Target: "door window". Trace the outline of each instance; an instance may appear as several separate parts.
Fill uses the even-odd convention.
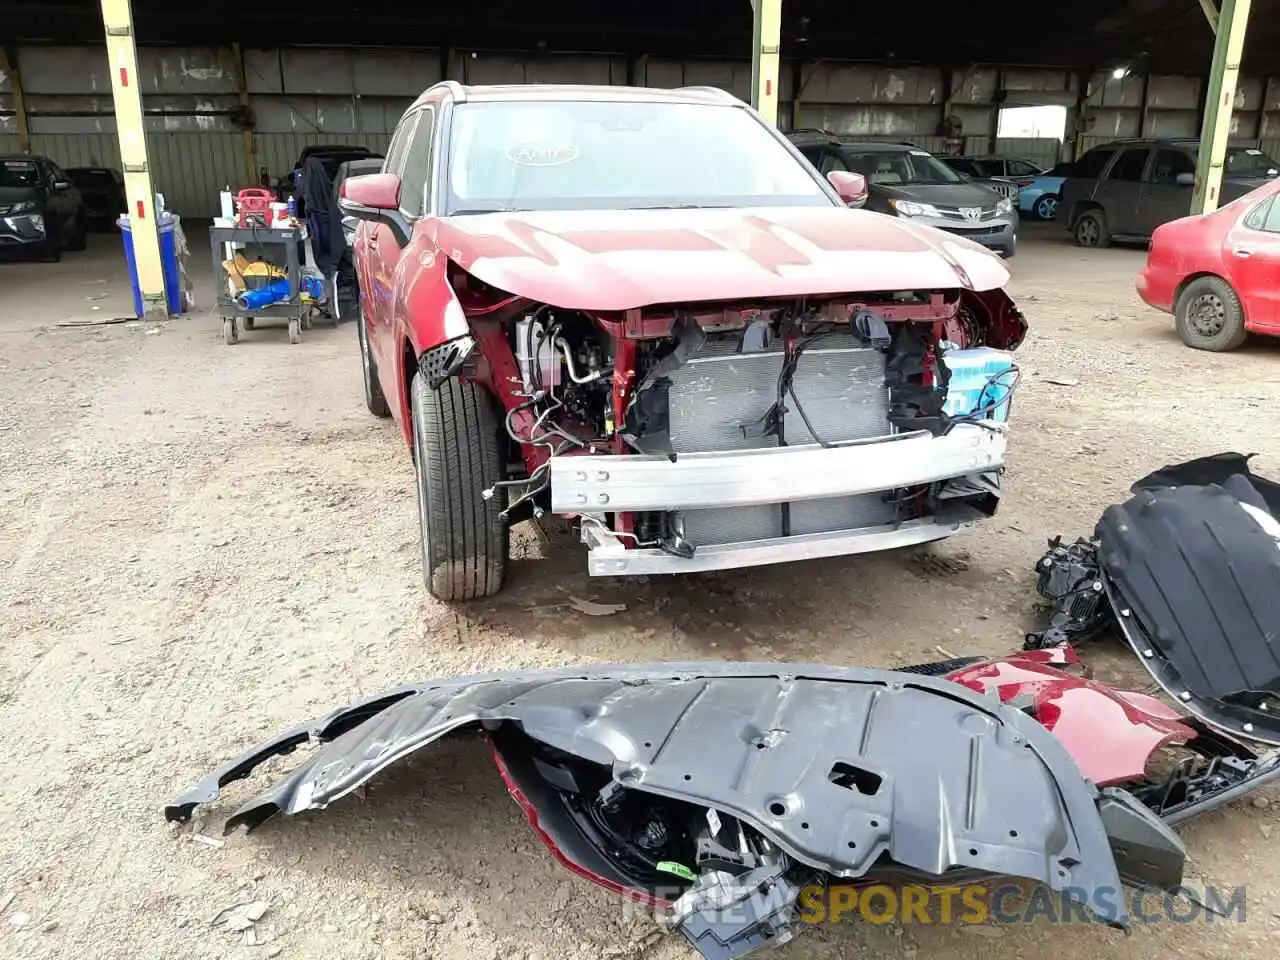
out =
[[[415,113],[402,119],[392,139],[383,168],[383,172],[400,175],[403,167],[404,156],[420,114]]]
[[[1111,169],[1107,179],[1114,181],[1135,182],[1142,180],[1149,152],[1146,148],[1124,150]]]
[[[432,137],[434,126],[434,111],[430,108],[423,110],[404,156],[402,179],[401,204],[403,212],[409,217],[421,217],[429,209],[430,197],[430,176],[432,153]]]
[[[1007,162],[1010,176],[1035,176],[1039,174],[1039,170],[1032,164],[1026,161],[1018,160],[1011,160]]]
[[[1156,184],[1177,185],[1177,176],[1187,173],[1195,175],[1195,162],[1189,155],[1179,150],[1162,149],[1157,151],[1149,181]]]
[[[1081,178],[1096,178],[1101,176],[1103,170],[1115,152],[1114,148],[1096,148],[1085,153],[1076,165],[1072,175]]]
[[[1280,233],[1280,204],[1277,204],[1275,197],[1271,197],[1271,200],[1266,201],[1271,205],[1267,207],[1266,214],[1262,219],[1262,225],[1261,229],[1266,233]]]

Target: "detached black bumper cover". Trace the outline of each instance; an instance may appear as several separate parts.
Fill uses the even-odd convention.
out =
[[[236,811],[225,826],[254,828],[272,816],[325,807],[365,783],[385,767],[454,731],[478,727],[490,734],[504,780],[546,842],[566,865],[614,889],[665,904],[672,900],[643,875],[644,852],[658,842],[648,827],[630,859],[620,857],[574,814],[605,798],[599,810],[618,810],[625,799],[663,811],[663,838],[688,837],[687,863],[698,863],[728,827],[730,838],[758,837],[757,850],[775,851],[753,875],[744,866],[737,879],[789,873],[793,895],[804,882],[875,876],[877,871],[924,878],[994,875],[1034,879],[1083,902],[1106,922],[1127,923],[1120,882],[1178,884],[1184,848],[1157,818],[1121,790],[1100,792],[1082,778],[1066,749],[1032,718],[945,680],[886,671],[784,664],[695,663],[587,667],[471,676],[402,687],[294,728],[221,767],[165,807],[168,820],[185,821],[229,782],[247,777],[258,763],[312,741],[321,744],[283,780]],[[774,917],[686,918],[676,925],[706,957],[741,957],[767,941],[788,938],[789,902]],[[715,854],[699,879],[683,879],[691,892],[701,880],[727,877],[724,855]],[[695,844],[695,822],[711,822],[710,846]],[[589,786],[591,770],[600,770],[602,787]]]

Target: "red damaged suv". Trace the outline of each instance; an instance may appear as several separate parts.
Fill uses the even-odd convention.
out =
[[[426,584],[438,599],[464,600],[496,593],[505,578],[510,524],[549,513],[577,522],[592,575],[680,573],[852,554],[938,540],[993,514],[998,504],[1017,348],[1027,325],[1004,291],[1009,272],[997,257],[966,239],[865,210],[866,181],[842,170],[824,179],[782,135],[742,102],[719,90],[536,85],[469,87],[446,81],[426,90],[398,124],[382,173],[347,180],[342,209],[361,220],[355,247],[363,313],[357,325],[368,407],[399,422],[415,462]]]

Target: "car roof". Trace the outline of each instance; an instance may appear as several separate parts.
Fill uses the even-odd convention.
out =
[[[0,162],[21,161],[27,161],[36,162],[48,159],[42,155],[18,153],[14,154],[0,154]]]
[[[860,140],[854,137],[808,131],[799,131],[787,135],[793,143],[822,143],[872,152],[883,151],[924,150],[916,144],[905,141],[898,142],[884,141]]]
[[[539,102],[572,101],[675,103],[733,106],[744,106],[743,102],[727,92],[715,87],[697,86],[668,89],[660,88],[579,84],[516,84],[466,85],[445,81],[430,88],[421,95],[416,103],[421,103],[444,89],[457,102]]]

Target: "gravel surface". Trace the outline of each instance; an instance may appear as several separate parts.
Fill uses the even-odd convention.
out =
[[[497,599],[452,611],[427,599],[421,582],[410,458],[394,429],[364,412],[353,328],[315,329],[291,347],[282,327],[264,327],[229,349],[214,318],[77,328],[57,324],[124,314],[130,308],[115,237],[55,265],[0,263],[0,751],[0,957],[202,958],[690,959],[694,954],[613,897],[558,869],[529,830],[477,744],[458,741],[400,767],[331,809],[222,839],[219,818],[290,762],[273,760],[251,784],[235,784],[196,830],[167,828],[160,806],[212,766],[280,728],[409,678],[578,661],[725,658],[892,665],[956,654],[1007,652],[1035,622],[1032,565],[1051,534],[1083,535],[1135,477],[1173,460],[1231,449],[1260,453],[1259,470],[1280,476],[1280,427],[1268,413],[1280,398],[1280,351],[1264,342],[1223,357],[1183,349],[1168,319],[1142,307],[1131,288],[1140,250],[1077,251],[1046,228],[1030,228],[1013,267],[1014,291],[1030,320],[1004,509],[978,533],[922,551],[671,580],[590,582],[572,542],[520,529],[508,590]],[[1195,879],[1247,890],[1247,921],[1139,926],[1128,936],[1099,927],[846,924],[808,932],[779,954],[788,960],[858,956],[1004,960],[1050,954],[1068,960],[1180,956],[1270,959],[1280,950],[1280,853],[1273,835],[1280,795],[1267,807],[1245,802],[1185,829]],[[578,612],[571,598],[626,604],[627,610],[602,618]],[[1104,679],[1134,673],[1124,658],[1089,652]],[[202,277],[207,260],[198,245],[191,266]]]

